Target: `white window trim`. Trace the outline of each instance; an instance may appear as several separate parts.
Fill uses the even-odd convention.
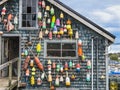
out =
[[[78,59],[77,48],[78,48],[77,44],[77,40],[56,40],[58,41],[54,40],[44,40],[44,58],[48,58],[59,59]],[[76,43],[76,56],[74,57],[46,57],[47,51],[47,43],[49,42],[53,43],[57,43],[61,42],[59,43],[63,42],[64,44],[64,42],[69,43]]]
[[[19,0],[19,27],[17,27],[21,30],[29,30],[38,29],[38,25],[37,20],[38,14],[36,14],[36,27],[22,27],[22,0]],[[37,8],[36,7],[36,12],[38,12],[38,0],[37,1],[36,6]]]

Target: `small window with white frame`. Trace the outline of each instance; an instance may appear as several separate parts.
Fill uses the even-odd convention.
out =
[[[73,40],[66,40],[68,41],[64,40],[57,41],[55,40],[45,40],[44,47],[45,48],[44,53],[44,57],[47,58],[60,58],[67,59],[78,58],[77,49],[77,41],[75,40],[71,41]]]
[[[27,28],[28,29],[33,28],[37,28],[38,27],[37,22],[37,15],[38,3],[37,5],[38,0],[20,0],[20,8],[19,13],[20,11],[19,16],[20,16],[19,19],[20,17],[19,22],[19,28]]]

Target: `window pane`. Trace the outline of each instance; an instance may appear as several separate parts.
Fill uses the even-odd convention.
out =
[[[36,5],[36,0],[32,0],[32,6],[35,7]]]
[[[36,27],[36,21],[32,21],[32,27]]]
[[[27,7],[27,13],[31,13],[31,7]]]
[[[22,7],[26,7],[26,0],[22,0]]]
[[[27,0],[27,6],[30,7],[31,7],[32,4],[31,3],[32,1],[31,0]]]
[[[32,27],[32,22],[31,21],[27,21],[27,27]]]
[[[32,7],[31,13],[36,14],[36,8],[34,7]]]
[[[62,53],[62,57],[75,57],[76,55],[76,51],[63,51]]]
[[[47,43],[47,49],[61,49],[61,43]]]
[[[26,20],[26,14],[23,14],[22,16],[22,20]]]
[[[32,16],[32,20],[36,20],[36,14],[33,14]]]
[[[27,20],[32,20],[32,15],[30,14],[25,15],[27,16]]]
[[[62,49],[76,49],[76,44],[74,43],[63,43],[62,45]]]
[[[47,56],[50,57],[61,57],[61,52],[59,51],[47,51]]]
[[[26,7],[23,7],[22,9],[22,13],[25,14],[27,13],[27,11]]]
[[[22,27],[26,27],[26,21],[22,21]]]

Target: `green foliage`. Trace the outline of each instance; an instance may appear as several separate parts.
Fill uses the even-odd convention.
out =
[[[115,60],[118,61],[118,54],[109,54],[109,56],[111,60]]]

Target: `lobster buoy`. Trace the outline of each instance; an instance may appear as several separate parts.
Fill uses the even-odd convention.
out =
[[[46,36],[47,35],[48,35],[49,32],[47,28],[45,31]]]
[[[55,69],[56,67],[56,63],[54,61],[52,64],[52,68]]]
[[[51,66],[52,63],[50,59],[49,59],[47,64],[50,64]]]
[[[64,32],[67,32],[67,29],[65,24],[64,27]]]
[[[87,73],[86,77],[86,81],[90,81],[90,73]]]
[[[69,25],[71,25],[71,20],[69,18],[66,23]]]
[[[72,73],[71,80],[75,80],[76,76],[73,74]]]
[[[56,26],[60,26],[60,19],[58,17],[56,20]]]
[[[34,76],[31,76],[31,84],[32,86],[35,85],[35,80]]]
[[[70,78],[68,76],[68,72],[66,72],[66,83],[65,81],[66,85],[66,86],[70,86],[71,85]]]
[[[60,16],[60,18],[63,19],[64,17],[64,15],[61,11]]]
[[[80,38],[79,37],[78,31],[76,31],[75,36],[76,39]]]
[[[60,28],[60,33],[59,34],[63,35],[64,33],[63,28]]]
[[[46,29],[46,24],[45,19],[43,19],[43,23],[42,28],[45,29]]]
[[[41,44],[39,42],[36,47],[37,54],[38,53],[42,52],[41,51]]]
[[[60,71],[62,74],[64,70],[63,69],[63,65],[60,65]]]
[[[40,6],[42,6],[42,1],[39,1],[38,4]]]
[[[54,33],[56,36],[57,32],[57,28],[55,24],[53,31],[53,35]]]
[[[40,77],[38,77],[37,81],[37,85],[41,85],[42,83],[42,81]]]
[[[52,75],[50,73],[48,76],[48,82],[52,82]]]
[[[50,88],[50,90],[55,90],[55,89],[54,85],[51,85]]]
[[[30,72],[28,68],[26,71],[26,76],[29,76],[30,74]]]
[[[61,71],[60,70],[60,64],[57,64],[56,69],[57,72]]]
[[[49,34],[49,38],[51,41],[52,37],[52,31],[50,31]]]
[[[50,6],[47,5],[46,7],[46,11],[50,11]]]
[[[26,48],[24,51],[24,55],[27,56],[28,54],[28,50]]]
[[[44,69],[44,68],[38,57],[34,57],[34,60],[40,70],[43,71]]]
[[[86,55],[85,57],[84,52],[82,56],[82,60],[83,62],[86,58]]]
[[[39,39],[42,39],[43,38],[43,34],[42,29],[39,33]]]
[[[91,69],[91,61],[89,59],[87,62],[87,69]]]
[[[54,15],[54,10],[53,6],[50,10],[50,14],[53,15]]]
[[[68,69],[68,64],[69,63],[65,62],[65,65],[64,68],[66,72]]]
[[[48,65],[48,69],[50,72],[51,68],[51,65],[49,63]]]
[[[72,68],[72,61],[70,61],[69,64],[69,68]]]
[[[42,18],[42,12],[38,12],[38,20],[41,20]]]
[[[71,25],[66,25],[66,29],[69,30],[72,28]]]
[[[55,86],[59,86],[59,80],[60,82],[59,77],[57,74],[55,82]]]
[[[76,72],[80,72],[80,64],[78,62],[76,65]]]
[[[61,74],[60,78],[60,82],[63,82],[64,80],[63,76]]]
[[[23,66],[23,70],[27,70],[29,61],[30,61],[30,56],[27,56],[24,62]]]
[[[35,71],[36,71],[35,67],[32,67],[32,73],[30,74],[35,75]]]
[[[45,77],[45,73],[43,72],[41,76],[42,81]]]
[[[46,6],[46,4],[44,0],[42,2],[42,8],[45,8]]]
[[[82,40],[80,38],[78,41],[78,46],[82,46]]]
[[[33,67],[34,65],[34,61],[32,59],[30,62],[30,67]]]
[[[54,16],[56,15],[52,16],[52,22],[55,23],[56,17]]]
[[[47,20],[47,24],[50,24],[51,20],[48,16]]]
[[[83,54],[82,47],[80,47],[82,46],[78,47],[78,56],[82,56]]]
[[[53,22],[51,22],[51,28],[54,28],[55,23]]]
[[[49,15],[48,14],[45,10],[44,16],[45,18]]]
[[[75,63],[73,61],[72,66],[72,68],[75,68]]]

